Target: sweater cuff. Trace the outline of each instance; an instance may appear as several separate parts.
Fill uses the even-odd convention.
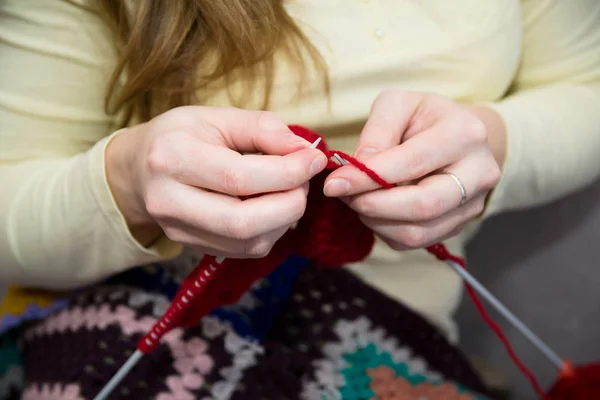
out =
[[[106,149],[111,140],[125,130],[121,129],[100,141],[91,149],[89,157],[90,163],[90,177],[95,197],[101,209],[104,216],[113,228],[115,233],[127,249],[130,255],[130,259],[134,264],[139,265],[174,258],[180,254],[183,248],[182,245],[172,241],[164,235],[152,243],[151,247],[145,247],[134,238],[128,227],[124,216],[118,207],[110,188],[107,177],[106,170]]]

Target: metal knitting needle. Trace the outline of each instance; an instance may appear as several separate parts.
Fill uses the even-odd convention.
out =
[[[464,268],[458,264],[450,260],[444,260],[448,265],[481,296],[516,329],[547,358],[553,364],[560,370],[564,370],[564,361],[529,328],[475,278]],[[350,163],[335,153],[333,156],[338,160],[341,165],[347,165]]]
[[[94,397],[94,400],[105,400],[113,391],[128,374],[133,368],[140,360],[144,354],[138,348],[130,357],[104,387],[96,397]]]
[[[322,140],[322,138],[320,137],[314,141],[309,147],[310,148],[317,148],[317,147]]]
[[[105,400],[125,378],[129,373],[141,359],[145,354],[138,348],[127,360],[116,373],[102,389],[94,398],[94,400]],[[225,257],[216,257],[214,261],[218,264],[222,264],[225,260]]]
[[[516,328],[520,333],[528,339],[531,344],[532,344],[556,366],[560,371],[564,369],[564,361],[529,328],[477,280],[464,268],[458,264],[449,260],[444,260],[448,265],[481,296],[486,299],[488,303]]]
[[[348,165],[349,163],[348,161],[344,159],[336,153],[332,154],[341,165]]]

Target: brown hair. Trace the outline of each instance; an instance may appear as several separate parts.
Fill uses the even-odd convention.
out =
[[[119,56],[119,62],[111,78],[106,99],[106,108],[110,115],[121,111],[125,117],[121,124],[126,124],[133,116],[140,121],[146,121],[167,110],[177,106],[200,103],[210,91],[211,83],[220,82],[229,88],[233,84],[244,84],[241,96],[229,91],[233,106],[244,107],[259,88],[263,109],[268,108],[274,79],[275,55],[281,50],[290,65],[295,68],[299,79],[299,95],[306,82],[308,59],[319,75],[325,92],[330,91],[325,63],[318,52],[284,9],[283,0],[152,0],[133,2],[135,9],[127,10],[127,1],[97,0],[105,17],[115,32]]]

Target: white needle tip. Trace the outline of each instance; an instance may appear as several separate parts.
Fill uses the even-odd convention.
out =
[[[349,162],[340,156],[336,153],[335,152],[333,156],[338,160],[338,162],[342,165],[348,165],[349,163]]]
[[[316,141],[312,143],[309,147],[315,149],[313,148],[317,148],[317,147],[321,141],[322,139],[320,136]]]

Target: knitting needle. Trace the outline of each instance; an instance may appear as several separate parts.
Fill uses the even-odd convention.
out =
[[[131,370],[140,360],[144,354],[138,348],[123,365],[118,371],[104,387],[98,395],[93,400],[105,400],[128,374]]]
[[[109,381],[96,396],[93,400],[105,400],[114,390],[129,373],[141,359],[143,357],[144,353],[138,349],[128,358],[128,359],[112,378]],[[225,257],[216,257],[214,261],[218,264],[221,264],[225,261]]]
[[[458,264],[450,260],[446,260],[447,264],[480,295],[486,299],[490,304],[495,309],[519,331],[543,354],[561,371],[564,369],[564,361],[547,345],[529,328],[517,317],[513,313],[479,282],[464,268]]]
[[[344,159],[336,153],[332,154],[341,165],[348,165],[349,163],[348,161]]]
[[[450,260],[444,260],[448,265],[481,296],[487,300],[489,304],[505,318],[514,327],[523,335],[544,355],[561,371],[564,369],[564,361],[547,345],[529,328],[508,309],[472,275],[464,268],[458,264]],[[342,166],[350,163],[335,153],[334,156]]]

